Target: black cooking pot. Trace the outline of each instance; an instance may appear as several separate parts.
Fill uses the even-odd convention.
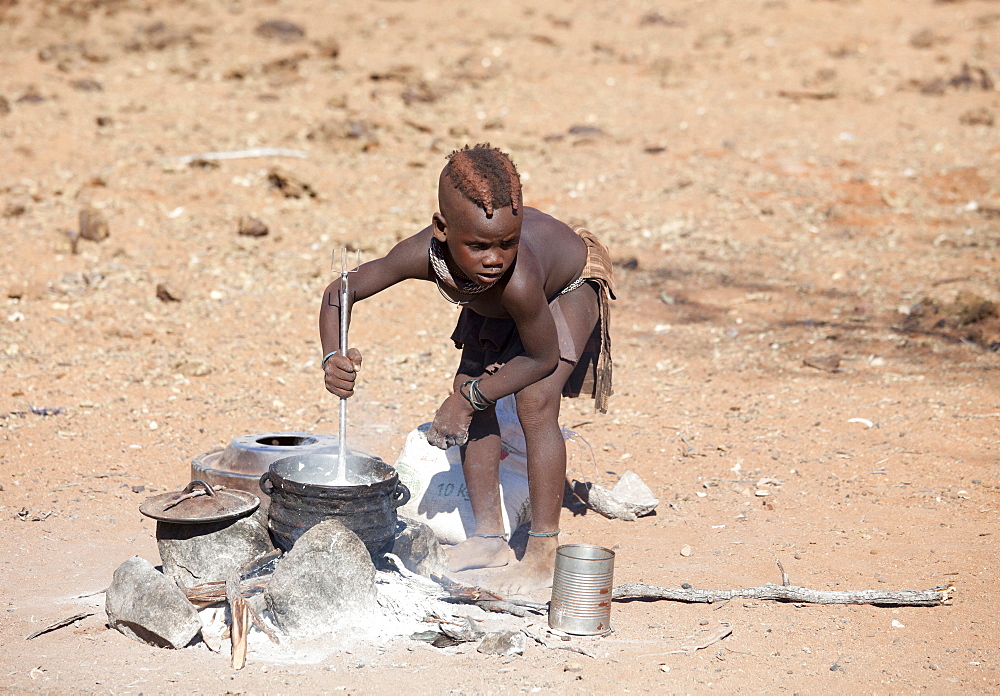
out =
[[[304,532],[322,521],[336,519],[361,538],[375,561],[392,547],[397,521],[396,508],[407,503],[411,493],[399,479],[397,471],[378,457],[360,452],[352,452],[346,459],[346,474],[335,479],[339,456],[335,453],[319,453],[294,455],[274,461],[260,479],[260,488],[271,500],[268,516],[268,526],[277,545],[287,551]]]

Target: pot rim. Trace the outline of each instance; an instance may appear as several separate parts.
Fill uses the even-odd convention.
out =
[[[391,491],[399,485],[399,476],[397,470],[380,458],[366,453],[353,452],[352,456],[368,460],[388,476],[380,480],[369,483],[341,485],[336,486],[299,481],[286,474],[281,473],[280,469],[287,467],[303,457],[316,457],[317,453],[292,455],[273,461],[265,474],[261,478],[262,487],[267,480],[273,490],[320,498],[352,498],[369,492],[380,492],[384,489]]]

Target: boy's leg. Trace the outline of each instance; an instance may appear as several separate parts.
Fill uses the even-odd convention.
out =
[[[500,440],[499,428],[494,407],[476,414],[470,425],[469,440],[462,450],[463,472],[475,520],[475,533],[466,540],[445,550],[449,559],[449,570],[454,572],[472,568],[488,568],[506,565],[511,560],[511,551],[506,538],[502,516],[502,501],[499,482]]]
[[[499,482],[499,466],[501,450],[500,434],[495,407],[474,414],[470,427],[468,443],[462,447],[463,472],[475,520],[475,533],[465,541],[446,549],[449,560],[449,570],[454,572],[472,568],[500,567],[507,564],[511,558],[511,551],[505,537],[502,515],[502,501]],[[455,383],[456,388],[463,382],[483,375],[481,360],[477,360],[473,351],[465,350]]]
[[[536,534],[558,533],[566,473],[566,449],[559,421],[559,406],[563,387],[575,368],[573,364],[561,360],[555,371],[544,379],[523,389],[516,395],[518,416],[526,439],[531,513],[531,531]],[[521,562],[491,579],[490,586],[502,595],[526,594],[551,586],[556,550],[559,544],[558,535],[548,536],[530,536]],[[595,290],[587,284],[561,298],[560,305],[576,345],[584,345],[599,319],[599,307]]]

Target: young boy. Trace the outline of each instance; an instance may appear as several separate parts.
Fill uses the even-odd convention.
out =
[[[462,446],[463,470],[475,519],[475,534],[448,550],[450,570],[501,567],[512,561],[503,525],[499,484],[500,436],[494,405],[499,398],[515,393],[518,417],[525,434],[532,528],[522,560],[491,578],[490,587],[505,596],[524,595],[551,586],[566,473],[566,448],[558,420],[561,396],[593,395],[597,409],[604,413],[611,390],[611,365],[607,302],[614,297],[611,263],[607,248],[585,229],[575,229],[533,208],[523,208],[519,175],[509,156],[485,143],[451,153],[439,179],[438,207],[430,226],[397,244],[384,258],[362,264],[350,280],[351,305],[408,278],[434,282],[445,300],[463,306],[452,339],[462,352],[452,391],[437,411],[427,438],[436,447]],[[363,357],[352,347],[346,356],[339,354],[339,279],[326,288],[319,320],[326,388],[341,398],[351,397]]]

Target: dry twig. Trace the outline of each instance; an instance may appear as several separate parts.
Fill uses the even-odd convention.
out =
[[[276,549],[251,561],[241,568],[232,572],[224,582],[225,596],[230,608],[231,665],[234,669],[240,670],[246,665],[247,642],[251,618],[272,642],[278,643],[278,639],[266,626],[260,616],[252,609],[244,596],[244,585],[240,579],[260,570],[268,563],[281,555],[281,551]],[[252,579],[246,584],[252,587],[261,587],[266,585],[269,575]],[[219,581],[204,583],[201,587],[208,586],[206,594],[218,592]]]
[[[276,634],[268,628],[261,617],[248,602],[246,605],[253,623],[265,634],[272,643],[276,644],[280,643],[279,639]]]
[[[307,158],[309,154],[303,151],[280,148],[255,148],[244,150],[204,152],[164,159],[164,162],[175,164],[189,164],[196,161],[212,161],[248,158],[271,157],[284,157]]]
[[[474,604],[487,611],[504,612],[520,617],[526,616],[525,609],[544,612],[547,608],[546,604],[501,597],[481,587],[465,586],[445,576],[432,575],[432,579],[443,587],[448,593],[453,601],[469,604]]]
[[[733,630],[730,623],[723,622],[719,622],[719,626],[707,633],[690,635],[685,638],[686,642],[677,649],[668,652],[643,655],[643,657],[649,657],[662,655],[681,654],[687,655],[708,647],[722,640],[732,634]]]
[[[572,645],[554,645],[550,643],[543,637],[534,633],[525,627],[521,629],[521,632],[541,646],[550,649],[564,650],[584,655],[591,658],[596,659],[597,655],[581,647]]]
[[[48,632],[62,628],[84,618],[91,616],[94,612],[84,612],[65,618],[37,631],[26,637],[26,640],[31,640]]]
[[[505,601],[487,600],[474,602],[477,606],[486,611],[508,613],[522,619],[528,615],[528,610]]]
[[[818,100],[827,100],[836,98],[839,94],[834,90],[822,91],[792,90],[779,90],[778,95],[782,97],[797,100],[805,99]]]

